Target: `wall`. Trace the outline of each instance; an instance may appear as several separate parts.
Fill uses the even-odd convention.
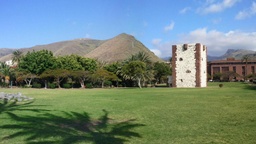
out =
[[[200,77],[200,87],[207,87],[207,50],[206,46],[202,45],[200,45],[201,47],[200,46],[201,56],[201,61],[200,65],[201,63],[200,67],[201,69],[200,74],[201,72]]]
[[[182,45],[177,45],[177,49],[176,52],[177,56],[176,65],[175,72],[176,70],[176,83],[177,87],[195,87],[196,85],[195,81],[196,77],[195,78],[196,74],[195,55],[195,46],[193,45],[188,45],[187,50],[184,50],[184,46]]]
[[[236,80],[244,80],[245,73],[246,63],[241,61],[242,60],[231,60],[233,61],[227,60],[216,60],[218,61],[214,61],[210,62],[208,66],[210,70],[209,73],[211,75],[211,79],[213,79],[213,75],[216,73],[225,73],[225,71],[234,72],[238,74],[239,76],[236,77]],[[251,74],[255,74],[256,70],[256,61],[254,60],[252,60],[248,62],[247,67],[247,75]],[[232,78],[234,76],[231,76],[231,80]],[[235,71],[234,69],[235,66]],[[244,70],[243,68],[244,66]],[[226,69],[227,68],[229,69]]]
[[[173,87],[206,87],[207,85],[207,51],[205,46],[198,43],[199,44],[191,44],[177,45],[173,45],[173,55],[172,59],[173,59],[172,63],[173,71],[173,78],[172,83]]]

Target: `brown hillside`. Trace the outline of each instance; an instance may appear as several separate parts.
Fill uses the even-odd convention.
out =
[[[69,55],[74,54],[82,56],[88,53],[100,45],[103,41],[98,40],[84,39],[79,39],[75,40],[59,42],[55,43],[46,45],[32,47],[31,49],[36,51],[45,49],[53,52],[54,55],[57,56]]]
[[[133,37],[133,36],[125,34],[121,34],[105,42],[101,45],[84,56],[87,57],[98,59],[100,61],[110,62],[121,61],[126,59],[130,57],[130,56],[139,52],[144,52],[150,56],[151,60],[155,62],[158,61],[162,61],[162,60],[158,58],[155,54],[148,49],[140,42]]]
[[[33,51],[33,50],[37,51],[45,49],[46,50],[52,51],[55,56],[59,56],[75,54],[78,55],[85,57],[94,58],[100,61],[108,62],[113,62],[120,61],[124,60],[128,58],[132,55],[142,51],[143,52],[148,54],[153,62],[159,61],[163,61],[155,55],[140,42],[133,37],[133,36],[125,34],[121,34],[109,40],[103,40],[83,39],[79,39],[59,42],[43,45],[36,46],[29,48],[23,48],[18,50],[22,51],[24,55],[25,54],[29,51]],[[0,57],[0,61],[4,61],[11,60],[12,58],[12,53],[8,53],[10,54]]]
[[[33,50],[37,51],[45,49],[51,51],[52,51],[55,56],[59,56],[75,54],[78,55],[83,56],[91,51],[97,47],[105,41],[100,40],[86,39],[77,39],[75,40],[66,41],[58,42],[54,43],[45,45],[40,45],[29,48],[23,48],[18,50],[22,51],[24,55],[25,54],[29,51],[33,51]],[[12,59],[12,55],[10,52],[9,54],[2,57],[0,57],[0,61],[5,61],[10,60]]]
[[[4,56],[14,52],[16,49],[5,48],[1,48],[0,51],[0,58]]]

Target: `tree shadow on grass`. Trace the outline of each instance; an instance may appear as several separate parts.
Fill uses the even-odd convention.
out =
[[[243,87],[244,86],[243,88],[247,90],[256,90],[256,84],[248,83],[244,83]]]
[[[32,105],[34,102],[34,100],[24,101],[19,102],[15,100],[11,101],[9,101],[1,100],[0,103],[0,115],[4,113],[11,113],[15,111],[28,111],[35,112],[50,111],[48,110],[35,108],[35,107],[46,106],[44,105]]]
[[[12,113],[9,113],[10,118],[16,121],[18,123],[0,126],[0,128],[5,129],[15,130],[16,132],[2,139],[3,140],[19,137],[26,137],[25,141],[29,144],[57,143],[68,144],[84,142],[88,142],[98,144],[122,144],[130,139],[128,138],[136,137],[140,138],[142,136],[138,133],[133,131],[134,128],[140,127],[145,125],[136,123],[134,119],[127,120],[119,122],[109,118],[107,111],[103,110],[104,114],[100,118],[96,119],[91,119],[86,112],[81,113],[73,112],[62,112],[57,115],[46,113],[40,116],[18,116]]]

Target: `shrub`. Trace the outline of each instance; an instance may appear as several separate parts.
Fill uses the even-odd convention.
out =
[[[110,81],[105,81],[104,84],[104,86],[111,86],[112,84],[112,82]]]
[[[28,86],[30,85],[25,85],[21,88],[32,88],[32,85]]]
[[[222,88],[223,86],[223,84],[219,84],[219,87]]]
[[[3,87],[8,87],[9,85],[8,84],[3,82],[4,83],[0,83],[0,86]]]
[[[35,88],[41,88],[41,84],[39,83],[33,83],[32,87]]]
[[[48,88],[54,89],[55,87],[56,89],[56,85],[53,83],[48,83]]]
[[[71,88],[71,84],[67,83],[65,83],[64,85],[63,83],[63,88]]]
[[[87,88],[93,88],[93,85],[90,83],[88,83],[84,86]]]

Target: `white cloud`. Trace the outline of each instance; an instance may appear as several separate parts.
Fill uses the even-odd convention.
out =
[[[160,39],[154,39],[153,41],[152,39],[153,48],[150,50],[153,52],[159,57],[163,58],[166,57],[171,57],[172,47],[172,42],[162,42],[162,40]]]
[[[240,1],[241,0],[222,0],[222,2],[217,2],[210,0],[211,1],[206,1],[205,5],[202,7],[198,8],[198,12],[204,14],[212,13],[216,13],[224,11],[225,9],[233,7],[236,3]]]
[[[190,7],[186,7],[182,9],[179,11],[179,13],[184,14],[190,10],[192,9]]]
[[[253,2],[251,7],[251,11],[254,15],[256,12],[256,2]]]
[[[173,30],[175,23],[172,21],[168,26],[164,27],[164,31],[167,32]]]
[[[208,55],[215,56],[220,56],[224,54],[225,54],[228,49],[245,49],[252,50],[256,51],[256,32],[243,32],[235,30],[231,30],[227,32],[223,32],[216,30],[209,30],[206,28],[199,28],[188,33],[180,35],[180,36],[179,40],[173,41],[164,42],[160,41],[156,46],[155,44],[153,48],[161,51],[161,57],[171,57],[172,55],[172,45],[189,43],[201,43],[207,46]]]
[[[150,51],[152,51],[156,56],[161,57],[161,51],[157,49],[150,49]]]
[[[161,40],[162,42],[162,39],[156,38],[157,39],[153,39],[152,42],[153,45],[157,45],[160,44]]]
[[[246,33],[247,32],[236,31],[222,32],[215,30],[207,30],[207,28],[201,28],[190,32],[189,34],[184,34],[179,41],[179,42],[186,43],[201,43],[207,46],[208,48],[208,54],[211,55],[219,56],[224,54],[228,49],[245,49],[252,50],[256,51],[256,40],[255,42],[256,36],[256,32]]]
[[[250,8],[250,9],[245,10],[238,12],[238,13],[235,18],[235,19],[240,20],[248,18],[256,14],[256,2],[253,2]]]

